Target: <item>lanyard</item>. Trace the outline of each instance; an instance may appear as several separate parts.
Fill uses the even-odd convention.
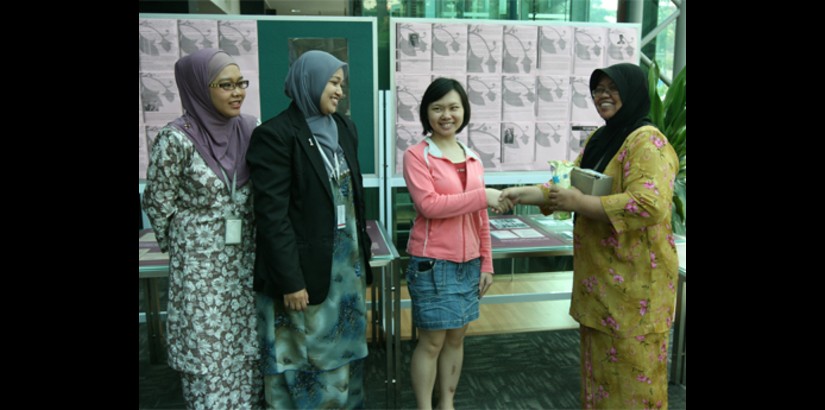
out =
[[[329,167],[330,172],[334,173],[335,178],[336,182],[340,177],[340,168],[339,161],[337,156],[337,152],[335,150],[333,151],[334,161],[334,169],[325,153],[316,139],[316,144],[321,155],[327,167]]]
[[[231,200],[234,204],[235,200],[236,182],[237,174],[237,170],[235,170],[232,181],[231,190]],[[229,179],[223,167],[220,167],[227,184],[229,183]]]

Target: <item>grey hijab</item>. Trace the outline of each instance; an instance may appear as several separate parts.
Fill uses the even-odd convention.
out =
[[[326,52],[318,50],[311,50],[303,54],[291,65],[285,81],[285,94],[293,100],[304,115],[308,125],[317,140],[324,150],[329,159],[333,158],[333,152],[337,151],[338,145],[338,129],[332,115],[323,115],[320,110],[320,99],[329,80],[338,69],[343,68],[345,79],[347,75],[347,64]]]

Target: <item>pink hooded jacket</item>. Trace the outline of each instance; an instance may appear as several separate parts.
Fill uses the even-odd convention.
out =
[[[484,178],[484,169],[480,157],[459,141],[466,154],[466,189],[464,189],[453,164],[429,138],[407,149],[404,154],[403,175],[417,213],[407,246],[409,255],[447,260],[454,262],[464,262],[481,257],[481,272],[493,272],[490,232]]]

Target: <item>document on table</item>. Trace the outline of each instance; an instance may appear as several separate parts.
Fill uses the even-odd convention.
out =
[[[527,228],[529,229],[515,229],[511,230],[512,232],[522,238],[540,238],[544,236],[543,234],[531,228]]]
[[[501,229],[524,228],[529,228],[529,225],[517,218],[503,218],[501,219],[490,219],[490,223],[494,229]]]
[[[516,239],[520,237],[508,230],[503,230],[497,231],[493,230],[495,231],[491,231],[491,235],[497,238],[502,240],[509,239]]]

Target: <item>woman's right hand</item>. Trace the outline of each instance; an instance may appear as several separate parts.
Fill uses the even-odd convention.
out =
[[[496,189],[490,188],[486,188],[485,191],[486,192],[487,206],[493,209],[495,213],[500,214],[508,211],[513,208],[513,203],[508,200],[501,201],[501,196],[502,192]]]
[[[293,293],[284,295],[284,304],[286,309],[298,311],[303,311],[308,305],[308,294],[305,288],[301,290]]]
[[[502,190],[499,199],[500,202],[508,202],[513,205],[517,204],[540,205],[544,204],[545,200],[544,195],[538,187],[534,186],[525,186],[521,187],[512,187]]]

